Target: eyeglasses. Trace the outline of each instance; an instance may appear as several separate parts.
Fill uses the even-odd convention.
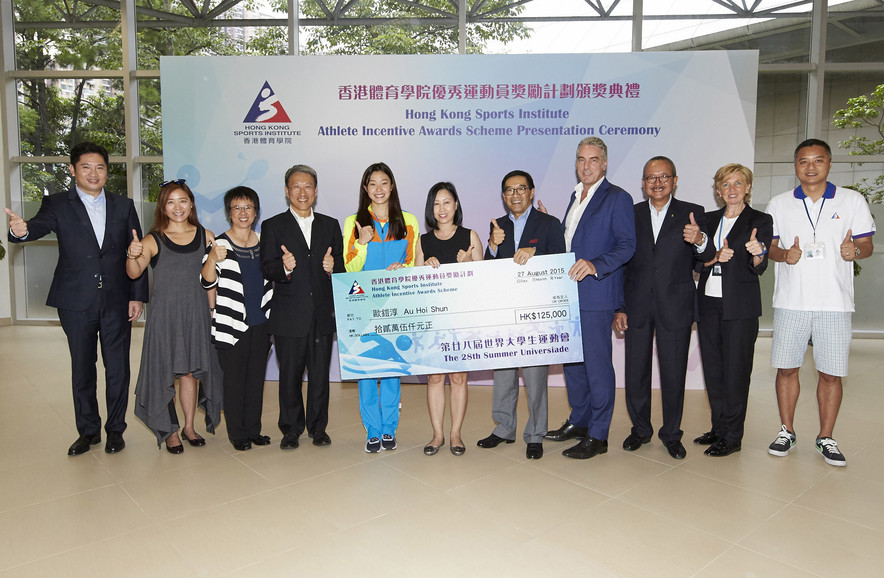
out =
[[[171,184],[181,185],[186,183],[186,179],[181,178],[183,179],[177,179],[173,180],[165,181],[161,183],[160,188],[165,187]]]
[[[509,196],[516,194],[523,195],[529,188],[523,185],[516,187],[506,187],[503,191],[504,195]]]
[[[659,182],[664,184],[668,183],[672,176],[670,175],[654,175],[646,177],[642,180],[648,184],[655,184]]]
[[[231,212],[249,212],[253,210],[255,206],[249,205],[238,205],[234,206],[231,206],[230,209]]]

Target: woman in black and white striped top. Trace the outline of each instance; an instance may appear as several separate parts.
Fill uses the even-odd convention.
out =
[[[254,229],[260,210],[259,196],[251,188],[240,186],[227,191],[224,198],[230,229],[217,237],[205,255],[201,275],[202,285],[207,289],[216,288],[217,292],[212,325],[212,336],[224,374],[224,410],[229,438],[235,449],[242,451],[250,449],[252,445],[268,445],[270,438],[261,434],[261,420],[265,371],[270,345],[268,322],[272,285],[263,278],[260,269],[260,245],[258,236]]]

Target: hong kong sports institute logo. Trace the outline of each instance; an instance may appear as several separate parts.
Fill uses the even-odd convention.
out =
[[[283,107],[278,97],[267,81],[266,81],[259,92],[243,122],[246,123],[290,123],[291,121]]]

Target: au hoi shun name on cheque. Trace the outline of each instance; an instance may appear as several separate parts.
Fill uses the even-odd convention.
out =
[[[566,274],[574,261],[573,254],[535,257],[522,267],[508,260],[453,264],[434,269],[427,267],[409,269],[334,274],[333,281],[342,376],[389,375],[410,375],[582,361],[577,285]]]

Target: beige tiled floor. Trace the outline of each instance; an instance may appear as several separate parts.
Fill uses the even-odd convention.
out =
[[[282,453],[276,445],[235,453],[222,430],[203,448],[189,448],[179,457],[158,450],[152,435],[130,415],[126,451],[112,457],[99,449],[68,459],[66,449],[76,436],[70,398],[68,353],[60,327],[0,327],[0,576],[345,576],[499,576],[579,575],[588,576],[881,576],[884,563],[884,452],[877,435],[884,410],[884,340],[854,340],[845,400],[835,434],[850,462],[847,468],[828,467],[812,447],[817,425],[813,371],[801,371],[806,388],[797,413],[798,447],[786,458],[771,457],[766,450],[778,427],[768,340],[760,338],[743,452],[723,459],[708,458],[689,443],[687,460],[675,462],[657,441],[631,454],[618,448],[630,428],[619,390],[609,453],[585,462],[565,459],[558,452],[569,444],[546,443],[543,460],[527,462],[522,441],[490,450],[475,448],[475,441],[491,432],[490,387],[472,387],[464,436],[469,450],[459,459],[446,451],[429,458],[420,449],[430,438],[423,386],[405,384],[398,450],[366,455],[354,384],[332,384],[330,447],[319,449],[306,442],[296,451]],[[708,408],[703,391],[687,391],[684,428],[687,441],[708,429]],[[278,442],[276,384],[266,384],[265,431]],[[567,414],[564,388],[550,391],[550,423],[556,427]]]

